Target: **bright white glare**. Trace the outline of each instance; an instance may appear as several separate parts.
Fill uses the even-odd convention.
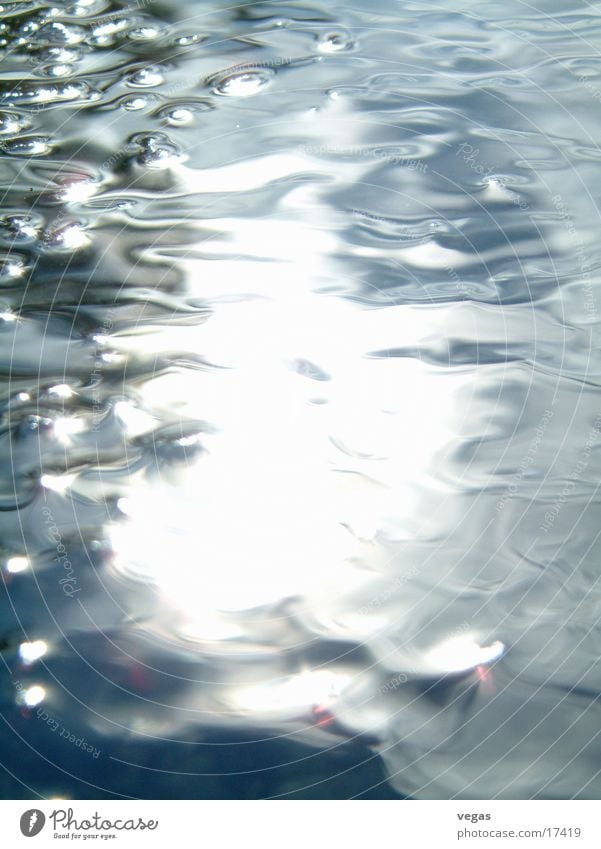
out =
[[[417,267],[435,269],[445,269],[450,268],[454,269],[469,265],[471,258],[469,253],[451,249],[429,242],[387,250],[387,257]],[[362,246],[353,248],[352,253],[356,256],[378,258],[381,254],[381,248]]]
[[[82,181],[75,181],[67,185],[62,192],[62,199],[67,202],[83,202],[85,201],[95,194],[97,188],[95,182],[88,180]]]
[[[96,26],[92,32],[96,39],[104,39],[114,35],[128,28],[131,24],[126,20],[117,20],[119,21],[110,22]]]
[[[4,266],[7,276],[14,278],[23,276],[25,272],[25,268],[22,266],[12,262],[7,261]]]
[[[66,444],[70,441],[71,436],[82,432],[86,429],[86,425],[84,421],[75,417],[62,417],[54,420],[53,425],[54,432],[57,438],[62,442]]]
[[[278,153],[255,158],[250,161],[238,162],[214,168],[189,168],[185,166],[175,166],[174,171],[178,171],[189,192],[239,192],[250,191],[264,186],[271,181],[275,181],[299,173],[310,171],[314,165],[310,157],[299,154],[287,154]],[[353,171],[359,174],[359,166],[355,165]],[[306,245],[307,253],[312,249]],[[299,243],[301,238],[299,233]]]
[[[202,436],[199,434],[192,434],[192,435],[180,438],[181,439],[176,440],[176,444],[183,447],[189,447],[195,445],[200,445],[202,442]]]
[[[123,362],[124,358],[122,354],[107,352],[101,355],[102,361],[110,365],[115,365],[119,363]]]
[[[18,699],[19,702],[29,707],[34,707],[41,703],[46,696],[46,690],[41,686],[35,685],[25,690],[20,692]]]
[[[61,494],[65,492],[73,483],[77,476],[76,474],[55,475],[45,474],[41,476],[40,481],[41,485],[45,488]]]
[[[125,427],[128,435],[134,437],[153,430],[157,424],[157,419],[141,410],[136,408],[132,403],[124,401],[118,401],[114,407],[114,411]]]
[[[47,644],[42,640],[38,640],[33,642],[25,642],[20,645],[19,650],[19,654],[22,661],[26,664],[31,664],[45,655],[47,651]]]
[[[75,250],[88,244],[90,240],[88,236],[78,224],[73,224],[66,227],[57,234],[56,239],[57,245],[64,249]]]
[[[49,394],[53,395],[62,399],[67,399],[73,396],[73,390],[66,384],[57,384],[49,389]]]
[[[269,682],[256,686],[240,689],[236,695],[236,702],[243,709],[262,712],[300,710],[316,706],[326,707],[338,698],[343,690],[352,680],[351,676],[341,673],[335,673],[325,670],[311,671],[307,670],[284,681]]]
[[[480,646],[470,635],[461,635],[447,640],[427,653],[426,660],[429,665],[437,670],[444,672],[459,672],[469,670],[481,665],[491,663],[501,657],[505,649],[503,642],[497,641],[488,646]]]
[[[319,595],[341,582],[348,588],[366,578],[350,564],[361,540],[374,540],[378,531],[392,523],[400,537],[409,533],[402,520],[415,505],[414,483],[424,475],[434,452],[449,438],[444,423],[452,389],[466,378],[446,378],[443,386],[425,366],[412,358],[368,358],[362,354],[387,340],[387,310],[361,314],[354,306],[328,297],[302,296],[279,300],[226,304],[185,344],[224,368],[200,372],[172,372],[147,382],[141,392],[147,408],[211,422],[217,432],[202,437],[207,450],[178,474],[176,481],[164,479],[135,484],[123,506],[130,520],[110,529],[119,569],[152,582],[191,619],[201,622],[216,610],[231,611],[247,609],[297,595]],[[331,375],[331,380],[315,381],[294,370],[291,364],[300,358],[309,360]],[[117,412],[131,427],[139,411],[125,406]],[[409,326],[412,317],[396,311],[396,333]],[[138,432],[152,429],[153,419],[142,415]],[[325,404],[310,403],[315,398],[324,398]]]
[[[33,102],[42,102],[51,101],[55,100],[57,95],[57,90],[53,87],[48,88],[41,88],[37,90],[34,98],[32,98]],[[72,92],[76,93],[75,88]]]
[[[318,291],[332,276],[330,255],[339,247],[338,237],[320,225],[318,212],[305,227],[283,215],[276,221],[217,221],[215,236],[201,249],[243,257],[232,264],[226,257],[204,274],[189,260],[190,286],[216,299],[216,308],[205,323],[192,326],[158,326],[144,333],[116,334],[110,338],[111,349],[124,352],[188,351],[215,367],[199,370],[173,369],[144,382],[137,405],[116,406],[116,413],[135,433],[154,429],[158,421],[201,420],[211,425],[201,439],[204,450],[179,467],[135,482],[119,506],[127,518],[109,527],[117,570],[154,586],[181,614],[180,633],[210,639],[231,631],[218,623],[219,616],[297,597],[318,606],[368,583],[373,576],[360,559],[383,531],[398,539],[412,539],[418,490],[451,434],[447,425],[454,392],[470,379],[466,373],[435,370],[412,356],[386,356],[386,351],[406,346],[410,350],[438,333],[439,314],[406,306],[367,309],[340,296]],[[216,169],[215,185],[202,190],[223,190],[224,169]],[[236,183],[236,166],[231,166],[231,180]],[[280,161],[282,173],[292,164]],[[250,261],[258,255],[270,261]]]
[[[6,567],[7,571],[12,574],[16,574],[24,571],[28,569],[30,565],[29,558],[22,556],[15,556],[7,560]]]

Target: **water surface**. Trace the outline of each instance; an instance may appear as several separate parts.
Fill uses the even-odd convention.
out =
[[[599,132],[601,16],[597,5],[577,2],[372,2],[148,3],[10,2],[1,8],[0,163],[4,200],[0,229],[1,508],[0,693],[4,795],[28,797],[598,798],[600,686],[598,496],[601,420],[599,338]]]

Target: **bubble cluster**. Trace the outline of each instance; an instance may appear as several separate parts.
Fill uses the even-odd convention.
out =
[[[86,32],[81,26],[54,21],[43,25],[35,30],[31,35],[32,42],[36,44],[66,46],[79,44],[86,38]]]
[[[120,37],[124,37],[130,26],[127,20],[123,19],[110,20],[104,23],[100,23],[94,26],[87,39],[87,43],[91,46],[99,48],[111,47],[117,43]]]
[[[42,223],[40,216],[27,214],[16,214],[4,216],[0,219],[0,238],[6,241],[29,242],[37,240],[39,236]]]
[[[22,83],[4,92],[4,98],[20,106],[48,106],[59,103],[95,101],[100,99],[101,95],[86,82],[81,80],[75,80],[64,84]]]

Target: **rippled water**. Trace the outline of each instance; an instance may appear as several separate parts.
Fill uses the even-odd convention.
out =
[[[4,795],[94,798],[113,795],[149,797],[268,796],[463,798],[598,797],[600,789],[599,482],[601,418],[599,338],[599,139],[601,18],[598,5],[573,2],[371,2],[147,3],[11,2],[0,8],[2,46],[0,148],[4,203],[0,222],[1,512],[2,569],[0,693]]]

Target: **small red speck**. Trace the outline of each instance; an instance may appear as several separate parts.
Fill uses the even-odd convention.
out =
[[[484,666],[477,666],[475,670],[477,679],[482,688],[485,693],[490,694],[494,691],[494,680],[490,669]]]
[[[143,690],[147,688],[147,682],[148,684],[147,676],[143,667],[135,664],[130,670],[129,676],[132,686],[139,690]]]
[[[489,677],[489,672],[487,668],[479,665],[476,669],[477,676],[480,682],[484,682],[488,681]]]
[[[319,727],[327,726],[333,722],[334,717],[330,710],[327,707],[320,705],[313,707],[313,713],[315,717],[315,725]]]

